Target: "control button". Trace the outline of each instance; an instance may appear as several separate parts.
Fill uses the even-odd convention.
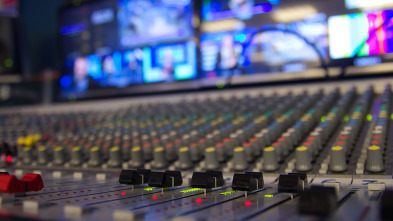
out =
[[[300,176],[299,177],[302,183],[302,189],[303,191],[306,187],[307,189],[309,184],[308,181],[307,174],[305,173],[288,173],[288,175],[296,176]]]
[[[193,162],[192,162],[190,149],[187,147],[181,147],[179,150],[179,169],[183,170],[187,170],[192,168],[193,166]]]
[[[278,187],[278,191],[280,192],[291,193],[299,193],[301,190],[302,192],[303,184],[300,176],[295,174],[291,174],[285,175],[281,174],[279,177]]]
[[[79,219],[85,214],[90,211],[91,211],[91,208],[88,208],[83,206],[73,205],[66,205],[64,208],[64,214],[66,218],[75,219]]]
[[[98,167],[102,165],[102,160],[101,151],[99,147],[93,147],[91,148],[90,149],[89,156],[88,167]]]
[[[120,184],[135,185],[139,185],[147,183],[148,180],[151,172],[150,170],[140,169],[136,170],[122,170],[122,171],[119,177],[119,182]]]
[[[120,152],[120,148],[118,147],[111,147],[109,153],[108,167],[113,168],[120,168],[122,165],[122,157]]]
[[[131,168],[143,168],[145,163],[144,159],[144,155],[141,147],[137,146],[131,149],[131,157],[130,164]]]
[[[48,162],[48,152],[46,147],[45,146],[42,146],[38,147],[38,159],[37,161],[39,165],[46,165]]]
[[[385,191],[386,186],[385,183],[380,182],[376,182],[374,183],[369,183],[368,186],[368,190],[371,191]]]
[[[38,212],[40,208],[42,208],[46,206],[49,206],[49,203],[37,201],[31,200],[26,200],[24,201],[23,202],[23,211],[25,212],[36,213]]]
[[[311,150],[307,147],[303,146],[296,149],[296,169],[297,171],[306,172],[311,170],[312,169],[311,160],[312,162]]]
[[[191,143],[190,145],[190,149],[192,161],[196,162],[200,161],[201,157],[200,151],[199,150],[198,143]]]
[[[22,163],[25,165],[29,165],[33,162],[32,147],[28,146],[27,146],[23,148],[22,155],[23,158]]]
[[[384,171],[383,152],[380,146],[372,146],[367,148],[367,153],[366,170],[370,172],[380,172]]]
[[[275,147],[266,147],[268,148],[264,148],[263,155],[263,169],[266,171],[270,172],[275,171],[279,169],[278,159],[278,155],[277,151]]]
[[[393,220],[393,191],[389,190],[390,191],[384,191],[382,194],[380,202],[380,216],[382,220]]]
[[[216,149],[218,156],[218,161],[221,162],[225,162],[227,157],[226,149],[225,148],[223,143],[217,143],[215,149],[216,147]]]
[[[220,164],[218,160],[218,155],[215,147],[208,147],[210,148],[206,148],[205,152],[206,170],[216,170],[220,168]]]
[[[113,220],[116,221],[134,221],[135,219],[135,214],[131,211],[115,210],[113,213]]]
[[[177,155],[175,146],[171,143],[167,143],[166,147],[165,145],[166,153],[166,159],[171,162],[175,161],[177,159]]]
[[[264,185],[263,174],[259,172],[245,172],[245,174],[243,174],[235,173],[233,178],[232,187],[233,190],[244,191],[250,192],[261,189],[265,186]]]
[[[209,171],[205,172],[194,172],[191,181],[191,186],[194,188],[199,188],[210,189],[220,187],[224,185],[225,183],[222,172],[218,171]]]
[[[15,177],[16,176],[10,175],[0,175],[0,192],[3,192],[11,194],[18,193],[30,192],[35,191],[40,191],[44,186],[43,181],[40,175],[36,174],[26,173],[20,180]]]
[[[182,185],[183,181],[182,176],[180,171],[166,171],[164,172],[151,172],[149,177],[148,184],[149,186],[154,187],[165,188],[169,187],[173,187]]]
[[[337,197],[335,189],[331,187],[312,186],[312,187],[306,190],[300,195],[299,206],[299,212],[302,214],[308,214],[324,216],[331,215],[329,214],[333,213],[337,206]]]
[[[55,148],[54,153],[54,162],[53,160],[54,165],[58,166],[62,166],[65,162],[65,151],[63,147],[59,146]]]
[[[166,158],[165,149],[162,147],[158,147],[154,149],[154,154],[153,152],[154,158],[153,163],[153,167],[157,169],[165,169],[167,167],[168,163]]]
[[[339,192],[341,188],[341,183],[339,182],[327,182],[323,183],[323,186],[326,187],[333,187],[336,191],[336,193],[340,193]]]
[[[78,167],[82,165],[83,161],[82,152],[80,147],[74,147],[72,148],[70,164],[73,167]]]
[[[330,162],[329,167],[331,171],[336,172],[343,172],[347,170],[346,158],[346,154],[344,148],[340,146],[334,146],[336,147],[332,147],[330,154]]]
[[[234,169],[236,171],[244,171],[248,169],[248,165],[246,153],[243,147],[238,147],[234,149],[233,157]]]

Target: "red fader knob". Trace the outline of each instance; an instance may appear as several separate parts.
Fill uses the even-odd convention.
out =
[[[40,175],[36,174],[26,173],[20,180],[14,176],[12,175],[0,175],[0,192],[3,192],[11,194],[28,192],[37,191],[41,190],[44,186],[43,181]]]

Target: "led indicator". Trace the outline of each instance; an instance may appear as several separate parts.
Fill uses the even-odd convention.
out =
[[[153,196],[152,199],[155,200],[159,197],[156,196]]]
[[[155,189],[153,188],[145,188],[144,191],[153,191]]]
[[[127,194],[125,192],[121,192],[121,195],[124,196]]]
[[[4,63],[5,67],[7,68],[11,68],[14,64],[12,59],[6,59]]]
[[[252,202],[251,204],[251,201],[247,201],[243,204],[245,204],[245,206],[251,206]]]
[[[370,121],[372,121],[372,117],[373,118],[371,114],[368,114],[367,116],[367,120]]]
[[[219,193],[222,195],[226,195],[224,196],[229,195],[236,193],[234,192],[236,191],[228,191],[227,192]]]
[[[347,122],[349,121],[349,116],[347,115],[345,116],[344,117],[344,121]]]
[[[321,118],[321,122],[325,122],[326,120],[326,116],[322,116]]]
[[[202,201],[203,200],[199,198],[197,199],[196,200],[197,203],[201,203]]]
[[[198,191],[204,190],[201,188],[193,188],[191,189],[180,191],[182,193],[188,193]]]
[[[274,197],[274,195],[265,195],[263,196],[269,198]]]
[[[218,80],[216,83],[216,87],[219,89],[223,89],[225,86],[225,81],[223,80]]]
[[[10,155],[6,157],[6,162],[11,163],[13,159],[14,158]]]

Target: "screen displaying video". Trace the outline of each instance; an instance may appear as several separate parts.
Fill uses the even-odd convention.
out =
[[[246,19],[250,19],[253,15],[258,14],[266,13],[272,11],[272,3],[276,4],[281,0],[270,0],[272,1],[264,0],[204,0],[203,3],[202,13],[203,19],[207,21],[211,21],[232,18]]]
[[[192,37],[193,33],[192,23],[193,11],[191,0],[180,0],[176,1],[170,0],[120,0],[117,17],[118,19],[120,42],[122,46],[127,47],[143,44],[150,42],[174,41],[183,40]]]
[[[314,63],[319,61],[320,57],[328,58],[328,50],[327,19],[325,14],[321,13],[310,16],[306,20],[297,21],[286,24],[264,25],[258,28],[249,28],[238,30],[224,32],[206,33],[202,36],[201,41],[202,67],[205,73],[205,76],[210,78],[232,76],[247,74],[275,72],[280,72],[301,71],[311,66],[315,65]]]
[[[345,15],[333,16],[329,18],[329,32],[330,54],[331,58],[335,59],[350,58],[356,56],[367,56],[387,54],[393,52],[393,23],[391,20],[393,17],[393,10],[380,11],[363,13],[358,13]]]
[[[196,58],[196,47],[194,42],[181,43],[168,45],[162,45],[155,47],[150,47],[138,48],[122,52],[118,51],[102,56],[94,54],[86,56],[79,56],[66,60],[66,66],[67,74],[63,76],[60,82],[63,89],[70,92],[79,92],[106,87],[113,87],[120,88],[127,87],[131,85],[150,83],[166,82],[166,83],[184,80],[194,79],[197,75]]]
[[[62,13],[61,24],[59,32],[62,37],[62,52],[64,64],[64,74],[60,81],[64,98],[71,95],[82,95],[86,92],[100,90],[106,88],[123,88],[138,85],[154,83],[167,83],[193,79],[197,78],[197,68],[196,43],[189,40],[193,37],[193,27],[191,23],[193,16],[192,0],[106,0],[86,3],[79,6],[65,9]]]
[[[393,0],[355,0],[346,0],[346,7],[349,9],[364,8],[369,7],[393,6]]]

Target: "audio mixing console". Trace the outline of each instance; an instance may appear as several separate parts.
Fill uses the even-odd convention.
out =
[[[232,91],[226,96],[196,98],[172,101],[143,102],[102,109],[94,108],[105,103],[71,111],[59,108],[48,111],[33,109],[28,111],[12,109],[2,111],[0,115],[1,156],[0,193],[0,218],[5,219],[44,220],[283,220],[311,220],[318,219],[341,220],[393,220],[393,194],[392,169],[393,165],[392,88],[388,85],[383,88],[379,86],[312,89],[305,91],[294,89],[287,93],[239,93]]]

